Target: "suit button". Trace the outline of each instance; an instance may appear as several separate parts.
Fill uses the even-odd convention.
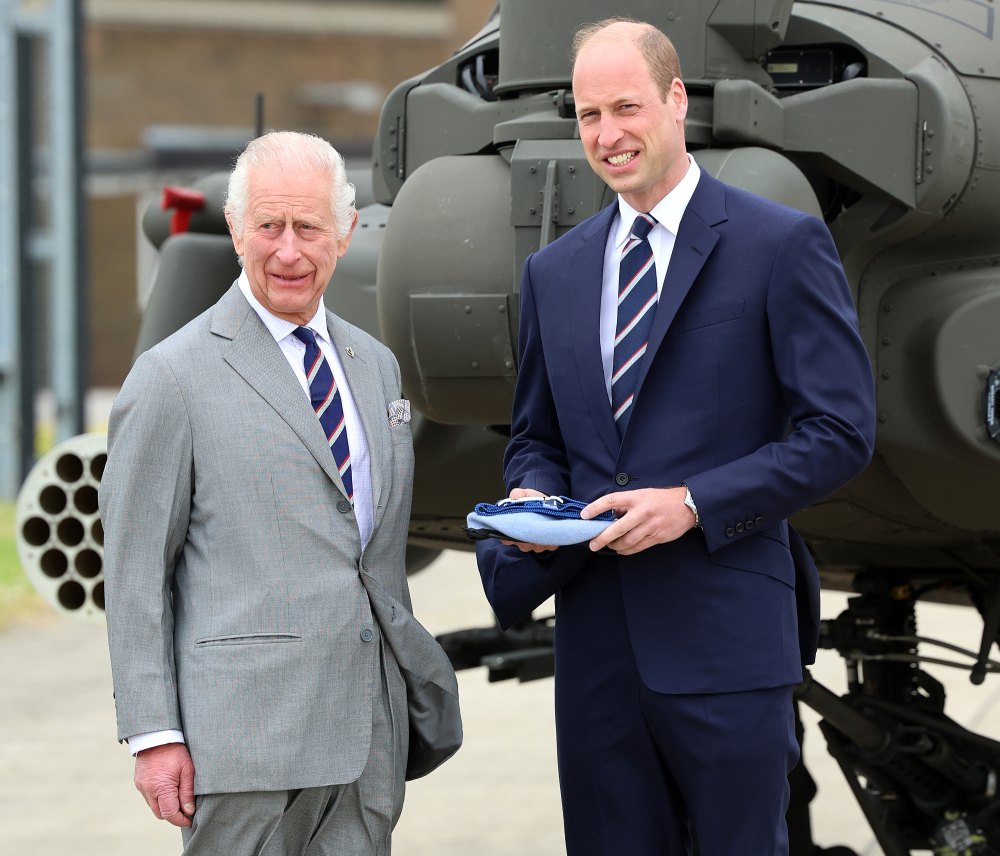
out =
[[[351,509],[351,502],[342,499],[337,502],[337,510],[342,513],[348,513]]]
[[[732,538],[735,534],[735,531],[733,527],[728,527],[725,532],[726,537]]]
[[[755,520],[751,519],[747,521],[746,520],[745,527],[748,531],[749,530],[753,528],[755,524]]]
[[[367,627],[361,630],[360,636],[361,640],[366,643],[372,641],[374,637],[374,633],[371,629]]]
[[[744,523],[737,523],[735,527],[735,532],[740,533],[744,532],[745,527]]]
[[[615,478],[616,483],[620,486],[624,486],[628,484],[630,477],[625,473],[618,473]]]
[[[754,521],[756,525],[760,525],[764,520],[765,519],[761,516],[757,516]]]

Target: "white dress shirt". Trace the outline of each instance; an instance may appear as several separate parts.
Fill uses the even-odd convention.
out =
[[[317,341],[330,366],[343,403],[350,453],[354,495],[353,504],[363,547],[367,543],[373,529],[373,516],[370,467],[366,435],[338,353],[334,349],[327,327],[325,306],[321,301],[313,318],[307,325],[316,335]],[[238,279],[240,289],[276,341],[300,383],[308,401],[309,387],[304,367],[305,344],[292,334],[299,325],[277,317],[266,310],[252,293],[245,270]]]
[[[321,301],[314,318],[306,325],[316,334],[317,341],[330,366],[343,403],[350,453],[354,493],[353,504],[362,545],[366,545],[373,529],[373,514],[369,454],[364,429],[339,357],[332,344],[328,330],[324,305]],[[292,334],[299,325],[277,317],[264,308],[253,294],[244,270],[237,281],[241,291],[274,338],[300,383],[307,400],[310,394],[304,366],[305,344]],[[128,739],[129,751],[134,755],[143,750],[168,743],[185,742],[183,733],[177,729],[136,734]]]
[[[605,253],[600,316],[600,340],[604,375],[609,402],[611,401],[611,381],[614,345],[617,321],[619,274],[622,251],[629,237],[635,218],[641,213],[650,213],[657,221],[649,234],[648,239],[653,253],[657,280],[657,292],[661,294],[680,223],[700,178],[700,169],[688,154],[689,167],[681,181],[648,212],[638,212],[619,196],[619,212],[610,229]]]

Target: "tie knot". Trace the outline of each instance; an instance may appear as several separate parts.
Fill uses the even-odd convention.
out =
[[[651,230],[657,221],[649,214],[641,214],[636,217],[631,230],[631,234],[636,238],[640,240],[646,240]]]
[[[293,335],[308,346],[316,344],[316,336],[310,328],[300,326],[293,331]]]

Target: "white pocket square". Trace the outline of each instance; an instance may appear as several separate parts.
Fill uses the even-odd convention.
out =
[[[406,424],[410,422],[410,402],[406,399],[399,399],[390,403],[387,409],[388,423],[391,428],[402,424]]]

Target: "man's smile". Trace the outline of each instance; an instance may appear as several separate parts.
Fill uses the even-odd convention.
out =
[[[309,273],[297,274],[283,274],[271,272],[267,275],[279,284],[286,285],[296,285],[301,283],[309,277]]]
[[[623,166],[630,162],[638,153],[631,151],[622,153],[609,156],[605,159],[611,166]]]

